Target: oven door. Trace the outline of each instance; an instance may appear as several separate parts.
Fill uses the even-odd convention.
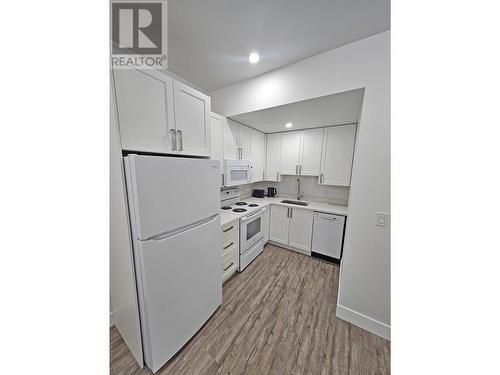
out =
[[[266,209],[265,207],[240,219],[240,253],[242,254],[258,241],[263,238],[263,213]]]

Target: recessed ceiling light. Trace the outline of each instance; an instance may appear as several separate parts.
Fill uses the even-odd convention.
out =
[[[290,123],[286,123],[285,126],[287,128],[291,128],[293,124],[289,122]]]
[[[255,52],[251,52],[253,53],[250,53],[249,58],[250,63],[254,64],[258,62],[259,62],[260,58],[259,54]]]

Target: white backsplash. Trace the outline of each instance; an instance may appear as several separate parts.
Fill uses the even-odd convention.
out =
[[[253,189],[264,189],[267,195],[267,187],[274,187],[277,189],[277,193],[280,197],[296,199],[297,195],[297,178],[300,178],[301,182],[301,191],[304,195],[304,200],[314,201],[334,204],[338,205],[347,206],[349,195],[349,187],[318,185],[318,177],[282,175],[282,182],[259,182],[252,184],[239,186],[240,196],[243,199],[250,197],[252,194]]]

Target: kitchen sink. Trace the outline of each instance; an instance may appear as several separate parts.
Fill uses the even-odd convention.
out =
[[[308,206],[309,203],[305,202],[290,200],[282,200],[281,203],[291,204],[295,205],[304,206]]]

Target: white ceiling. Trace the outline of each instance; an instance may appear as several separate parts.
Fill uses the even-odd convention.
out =
[[[211,91],[272,70],[294,62],[390,29],[390,0],[316,0],[312,1],[298,0],[168,0],[168,60],[169,70],[207,91]],[[258,64],[253,65],[248,62],[248,54],[255,49],[262,58]]]
[[[238,122],[266,133],[278,132],[319,127],[352,123],[358,122],[363,100],[364,88],[346,92],[307,100],[266,109],[229,117]],[[293,128],[286,128],[285,124],[292,121]]]

